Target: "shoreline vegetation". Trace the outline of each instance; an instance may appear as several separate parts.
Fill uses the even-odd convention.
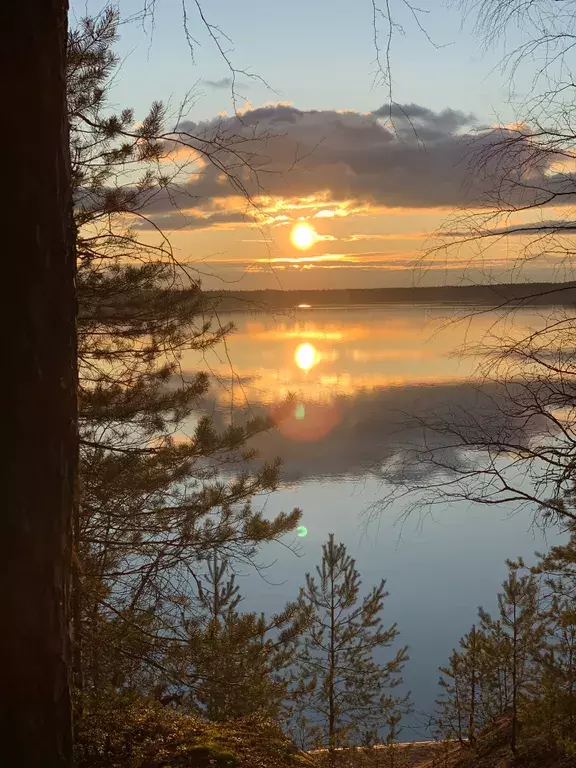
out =
[[[576,281],[558,283],[531,282],[527,283],[483,285],[379,288],[367,289],[289,290],[242,290],[204,291],[209,302],[217,304],[219,310],[232,311],[265,311],[271,309],[347,308],[360,305],[397,304],[425,305],[430,304],[471,306],[475,305],[495,307],[550,306],[576,306]]]

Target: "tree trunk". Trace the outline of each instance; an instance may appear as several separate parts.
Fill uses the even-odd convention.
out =
[[[512,670],[512,712],[511,735],[511,752],[515,755],[517,751],[518,714],[518,628],[517,609],[516,602],[514,602],[513,611],[513,647]]]
[[[334,567],[331,563],[330,570],[330,588],[331,592],[330,597],[330,617],[329,684],[329,741],[330,763],[333,766],[335,758],[334,753],[336,743],[336,724],[335,701],[335,618],[334,592],[335,588],[334,577]]]
[[[3,7],[0,54],[4,90],[1,126],[5,201],[2,205],[3,271],[1,286],[4,315],[4,390],[2,484],[2,510],[0,514],[0,659],[0,717],[2,765],[25,768],[62,768],[72,765],[72,735],[69,672],[69,611],[73,508],[77,470],[77,409],[75,264],[65,79],[68,0],[9,0]]]
[[[469,720],[468,735],[468,739],[470,746],[474,746],[475,741],[476,723],[477,670],[477,638],[475,625],[473,625],[471,635],[471,642],[470,663],[471,667]]]
[[[75,706],[75,718],[81,718],[83,711],[84,673],[84,666],[82,640],[82,594],[80,555],[78,548],[78,542],[80,541],[79,506],[77,497],[74,504],[73,515],[73,538],[75,550],[73,554],[72,565],[71,617],[72,636],[73,640],[72,647],[72,685],[77,695]]]

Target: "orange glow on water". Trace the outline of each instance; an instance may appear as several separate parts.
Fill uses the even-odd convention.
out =
[[[273,420],[281,434],[288,439],[298,442],[309,442],[321,440],[327,437],[338,424],[340,420],[340,409],[334,402],[322,403],[299,403],[287,402],[273,407],[270,412]]]

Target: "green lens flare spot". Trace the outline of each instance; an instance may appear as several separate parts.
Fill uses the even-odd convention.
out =
[[[301,537],[305,537],[307,535],[308,531],[306,527],[304,526],[299,526],[297,529],[297,536]]]
[[[303,403],[299,403],[296,408],[295,411],[295,419],[300,420],[304,419],[305,415],[305,407]]]

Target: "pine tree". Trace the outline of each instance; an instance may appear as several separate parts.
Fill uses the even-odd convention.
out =
[[[548,618],[548,633],[545,653],[542,661],[534,714],[534,727],[538,728],[538,721],[547,723],[547,733],[549,745],[561,745],[576,755],[576,636],[576,527],[573,527],[569,540],[566,544],[555,546],[545,555],[541,555],[540,562],[533,572],[544,576],[545,608]]]
[[[506,661],[507,668],[505,678],[509,686],[507,693],[511,715],[511,737],[510,746],[514,755],[517,750],[521,708],[523,703],[530,692],[536,676],[535,663],[543,650],[546,634],[546,622],[540,607],[538,588],[537,582],[532,574],[518,575],[518,571],[523,565],[522,561],[518,563],[508,562],[509,573],[506,581],[502,583],[503,590],[498,596],[498,619],[494,619],[490,614],[482,609],[479,610],[481,628],[485,635],[493,640],[493,647],[498,649],[498,671],[503,657]]]
[[[485,725],[485,656],[486,650],[484,634],[473,626],[471,631],[460,640],[460,651],[454,650],[447,665],[440,668],[441,675],[439,684],[444,691],[437,702],[437,712],[438,724],[445,739],[457,739],[462,743],[467,742],[470,746],[474,746],[478,730]]]
[[[437,703],[439,732],[447,739],[456,738],[473,746],[479,730],[495,722],[503,715],[511,715],[510,747],[513,753],[517,752],[520,721],[526,718],[538,696],[545,661],[549,623],[540,601],[538,585],[533,574],[519,575],[519,570],[526,568],[521,560],[508,563],[509,574],[498,597],[498,617],[494,618],[483,609],[479,608],[480,630],[475,627],[460,642],[460,651],[454,650],[448,664],[441,668],[440,684],[443,692]]]
[[[540,659],[539,672],[535,681],[532,705],[529,712],[531,729],[534,735],[541,740],[544,736],[548,748],[552,750],[558,747],[571,750],[576,755],[576,614],[573,603],[568,603],[564,597],[554,595],[551,600],[549,615],[549,628],[544,651]]]
[[[495,720],[506,713],[511,705],[511,649],[507,634],[500,621],[496,620],[492,625],[489,633],[484,636],[484,641],[486,664],[486,675],[484,697],[484,704],[488,720]]]
[[[70,651],[69,634],[72,515],[77,489],[77,401],[75,257],[65,83],[67,16],[67,0],[32,0],[26,3],[13,2],[3,5],[0,59],[3,73],[2,143],[6,148],[2,171],[8,190],[2,205],[4,266],[2,278],[2,300],[5,364],[2,429],[6,447],[2,462],[2,511],[0,515],[0,613],[2,617],[1,649],[0,724],[3,735],[2,764],[13,766],[64,768],[72,762],[72,733],[69,670]],[[24,126],[35,126],[33,141]]]
[[[383,728],[394,712],[407,705],[407,699],[393,696],[392,691],[401,681],[400,673],[408,657],[406,647],[399,649],[392,659],[382,664],[375,661],[373,652],[390,646],[399,634],[395,623],[385,629],[380,616],[387,593],[384,580],[359,601],[360,577],[354,560],[347,552],[345,544],[336,544],[331,533],[324,546],[321,565],[316,568],[317,578],[306,573],[306,585],[300,592],[299,603],[312,614],[310,627],[303,638],[295,658],[295,673],[301,683],[293,693],[299,708],[306,718],[309,739],[315,744],[327,746],[331,753],[337,747],[353,742],[362,742],[365,737]]]
[[[297,638],[306,626],[307,616],[296,603],[288,604],[282,613],[267,620],[264,614],[246,613],[237,610],[242,599],[228,560],[220,558],[215,554],[208,563],[208,572],[199,591],[200,614],[187,623],[189,642],[183,658],[184,674],[188,676],[190,692],[183,699],[191,709],[199,711],[210,720],[222,721],[254,714],[270,719],[277,718],[286,699],[289,680],[289,671]]]
[[[193,271],[178,264],[165,237],[159,244],[148,241],[139,225],[147,222],[147,204],[158,196],[169,196],[181,177],[190,172],[190,164],[202,154],[226,173],[227,147],[235,143],[235,172],[240,176],[244,170],[241,140],[233,136],[194,137],[165,127],[170,118],[162,104],[156,103],[138,125],[130,108],[115,114],[106,100],[117,61],[113,51],[118,25],[117,11],[108,9],[96,18],[85,18],[69,36],[67,76],[78,253],[81,502],[75,524],[74,626],[76,682],[92,694],[121,686],[156,687],[167,669],[164,658],[185,642],[180,627],[182,604],[194,598],[200,564],[209,552],[219,548],[250,562],[261,543],[277,539],[298,524],[298,510],[268,520],[251,508],[251,496],[277,488],[279,463],[252,467],[252,471],[236,474],[231,470],[256,456],[246,443],[269,423],[258,419],[217,431],[210,418],[197,418],[211,382],[206,374],[181,375],[180,364],[183,351],[201,352],[222,340],[232,327],[220,324]],[[194,139],[195,157],[177,165],[172,151]]]
[[[397,710],[390,712],[386,720],[387,732],[386,739],[388,763],[388,768],[396,768],[397,761],[396,756],[397,752],[396,748],[396,744],[400,731],[399,726],[404,712]]]
[[[438,684],[443,689],[436,703],[437,711],[437,723],[439,732],[444,739],[457,739],[463,744],[465,736],[465,715],[464,702],[466,698],[462,691],[463,686],[461,670],[462,666],[461,655],[454,649],[446,665],[440,668],[441,677]]]
[[[552,547],[548,553],[539,555],[540,559],[537,567],[533,569],[534,573],[545,575],[553,591],[560,591],[556,584],[560,580],[563,588],[560,590],[572,600],[576,600],[576,523],[567,528],[566,532],[571,535],[566,543]],[[573,500],[573,494],[569,498]]]

